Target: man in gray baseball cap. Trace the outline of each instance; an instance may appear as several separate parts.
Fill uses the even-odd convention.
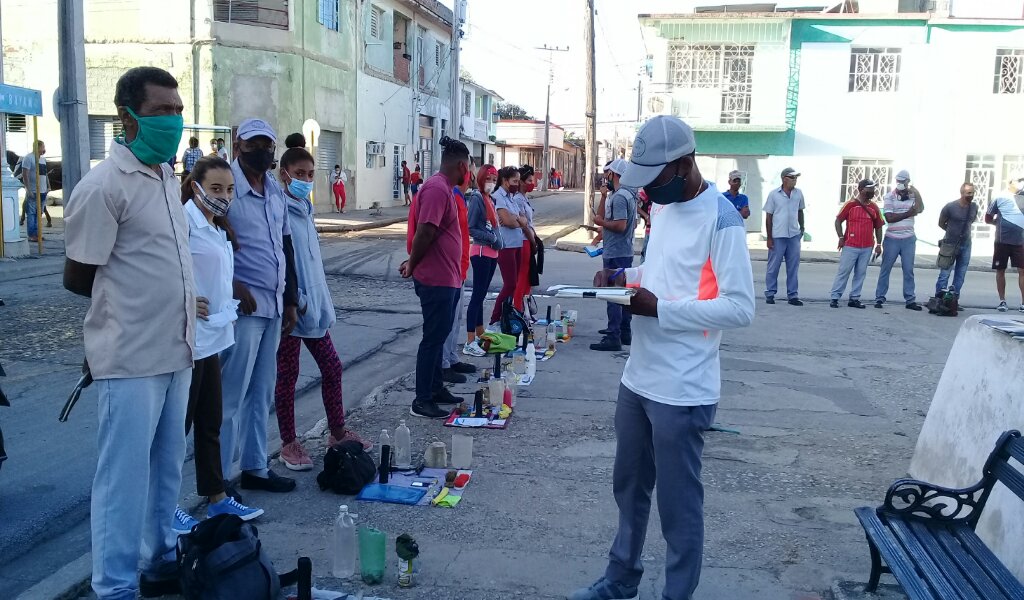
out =
[[[620,181],[622,186],[643,187],[652,204],[652,226],[646,262],[638,268],[606,269],[595,274],[594,284],[636,287],[629,309],[632,314],[632,344],[618,393],[615,421],[617,444],[612,486],[619,511],[619,526],[604,575],[595,583],[568,596],[572,600],[605,600],[635,598],[643,573],[641,561],[653,489],[657,485],[663,536],[667,543],[664,600],[689,600],[700,578],[703,544],[703,489],[700,477],[703,433],[712,425],[720,392],[719,351],[722,330],[747,326],[754,316],[754,288],[743,219],[730,201],[702,177],[695,161],[695,137],[690,127],[676,117],[660,116],[646,121],[636,136],[632,156]]]

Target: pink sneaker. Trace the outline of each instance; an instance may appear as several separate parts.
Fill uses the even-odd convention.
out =
[[[360,443],[367,452],[373,448],[373,443],[363,439],[358,434],[351,430],[346,428],[342,437],[340,440],[335,438],[332,433],[329,437],[329,447],[332,447],[341,442],[352,441]]]
[[[290,443],[283,446],[280,455],[281,460],[288,469],[295,471],[307,471],[313,469],[313,462],[304,448],[298,440],[295,440]]]

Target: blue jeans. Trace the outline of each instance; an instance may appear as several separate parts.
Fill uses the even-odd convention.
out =
[[[276,385],[277,365],[276,357],[281,335],[282,317],[270,318],[240,315],[235,325],[235,344],[220,353],[223,409],[220,437],[222,470],[225,477],[231,479],[234,475],[233,464],[238,457],[241,471],[250,471],[259,476],[265,476],[268,465],[267,423]]]
[[[912,236],[905,239],[898,239],[886,237],[883,241],[883,250],[875,297],[877,303],[885,303],[889,285],[891,271],[898,257],[901,262],[903,281],[903,296],[906,305],[916,302],[914,267],[917,238]]]
[[[461,293],[461,288],[424,285],[414,280],[415,291],[420,300],[423,319],[423,336],[417,352],[415,384],[417,401],[427,402],[432,401],[433,394],[443,386],[442,375],[442,353],[445,342],[451,331],[458,303],[458,297]]]
[[[699,581],[704,538],[703,491],[701,477],[703,434],[713,423],[717,405],[689,406],[672,406],[647,399],[620,385],[615,414],[616,452],[613,471],[613,491],[619,513],[618,530],[609,554],[609,564],[604,575],[608,580],[631,586],[639,585],[644,570],[641,560],[651,508],[651,497],[657,483],[657,497],[662,533],[667,545],[663,600],[689,600]]]
[[[608,332],[607,336],[619,342],[623,333],[631,333],[631,323],[632,313],[624,309],[622,305],[611,302],[607,302],[607,308]],[[603,259],[603,265],[604,269],[615,269],[632,267],[633,261],[633,256],[628,257],[610,258]]]
[[[481,256],[471,256],[471,262],[473,274],[472,287],[472,292],[467,312],[467,332],[474,332],[476,328],[484,325],[483,305],[497,266],[497,259]]]
[[[831,292],[831,300],[839,300],[845,291],[851,272],[853,273],[853,281],[849,297],[851,301],[859,299],[865,279],[868,264],[873,248],[859,248],[846,246],[842,249],[839,262],[839,268]]]
[[[135,599],[138,588],[137,571],[140,559],[140,540],[143,571],[167,576],[174,569],[176,537],[171,528],[180,490],[181,472],[186,450],[184,423],[187,408],[192,368],[176,372],[147,377],[97,380],[98,400],[98,458],[91,499],[92,560],[93,564],[92,587],[99,599]]]
[[[41,216],[37,210],[36,195],[34,191],[31,193],[26,193],[25,212],[28,237],[38,237],[38,220]],[[47,193],[40,193],[40,204],[45,207]]]
[[[946,290],[951,270],[953,272],[953,280],[952,287],[956,295],[959,295],[965,280],[971,257],[971,244],[962,244],[952,269],[941,269],[936,284],[936,296],[940,296]]]
[[[802,235],[786,238],[774,237],[773,248],[769,250],[766,278],[766,285],[765,298],[774,298],[778,290],[778,276],[784,259],[786,265],[787,297],[791,299],[798,298],[798,277]]]

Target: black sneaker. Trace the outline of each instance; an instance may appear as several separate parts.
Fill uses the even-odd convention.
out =
[[[141,573],[139,583],[139,593],[142,598],[154,598],[172,595],[178,595],[182,593],[179,577],[172,575],[162,578],[145,573]]]
[[[447,383],[459,384],[467,382],[467,377],[457,372],[451,368],[442,369],[442,380]]]
[[[240,485],[244,489],[260,490],[277,493],[284,493],[293,491],[296,486],[296,480],[276,474],[270,469],[266,478],[256,476],[244,471],[241,476]]]
[[[850,307],[862,309],[866,308],[866,304],[865,306],[859,299],[857,300],[850,300],[848,303],[848,307]]]
[[[874,305],[874,308],[879,309],[883,308],[883,302],[881,301],[876,301]]]
[[[798,298],[792,298],[788,300],[788,304],[795,306],[802,306],[805,304]]]
[[[606,329],[602,329],[598,331],[599,334],[603,336],[608,335],[610,332],[610,330]]]
[[[600,351],[622,351],[622,345],[620,341],[609,336],[605,336],[601,342],[589,345],[591,350]]]
[[[228,480],[224,480],[224,492],[227,496],[232,498],[240,504],[245,504],[237,490]]]
[[[912,302],[905,305],[905,308],[909,310],[917,311],[921,311],[923,310],[922,306],[915,302]]]
[[[774,297],[767,297],[765,301],[766,301],[766,304],[773,305],[775,304],[775,300]]]
[[[410,414],[414,416],[435,419],[439,419],[446,418],[450,413],[442,409],[433,401],[414,401],[410,408]]]
[[[621,345],[631,345],[632,335],[630,331],[625,331],[621,333]]]
[[[829,304],[830,308],[839,308],[839,305],[838,300],[833,300],[835,299],[831,300]]]
[[[435,391],[432,397],[432,401],[436,404],[457,404],[465,401],[464,400],[454,395],[446,388],[442,387],[439,391]]]
[[[462,362],[456,362],[450,366],[450,369],[456,373],[463,374],[468,374],[475,373],[477,370],[476,366],[468,363]]]

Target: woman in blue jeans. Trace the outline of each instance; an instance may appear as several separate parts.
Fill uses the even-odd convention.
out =
[[[476,179],[477,189],[468,194],[468,227],[472,242],[470,248],[470,259],[473,270],[473,280],[472,293],[467,312],[467,341],[463,349],[463,354],[480,357],[485,356],[485,352],[478,342],[478,338],[484,333],[483,304],[498,263],[498,252],[503,246],[498,230],[499,224],[496,210],[491,199],[491,194],[494,190],[498,179],[498,170],[492,165],[488,164],[479,168]]]

